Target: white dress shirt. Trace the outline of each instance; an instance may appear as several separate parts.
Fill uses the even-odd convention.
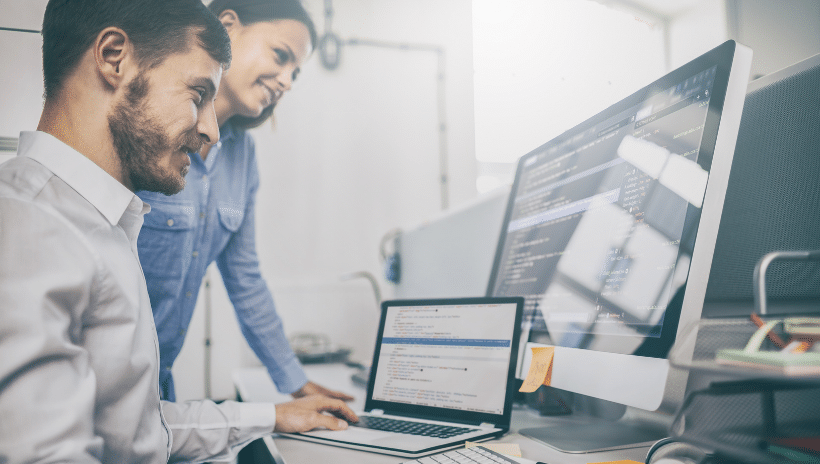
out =
[[[52,136],[42,132],[22,132],[17,157],[0,166],[0,462],[80,462],[155,463],[230,459],[245,443],[273,431],[276,408],[271,404],[194,402],[170,403],[159,400],[157,338],[147,291],[136,248],[139,230],[150,207],[89,159]]]

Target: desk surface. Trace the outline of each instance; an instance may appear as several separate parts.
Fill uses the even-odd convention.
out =
[[[521,448],[523,457],[551,464],[582,464],[629,459],[643,463],[648,448],[642,448],[585,454],[568,454],[560,452],[516,433],[520,429],[544,424],[547,419],[528,409],[514,409],[510,433],[492,442],[517,443]],[[368,464],[392,464],[405,462],[409,459],[342,448],[279,437],[275,437],[274,441],[287,464],[313,464],[326,462]],[[233,379],[239,394],[244,401],[281,403],[292,399],[289,395],[279,394],[264,367],[240,369],[234,372]],[[342,391],[356,397],[350,407],[358,411],[363,410],[365,390],[352,382],[350,376],[353,370],[342,364],[305,365],[305,371],[311,380],[324,386]]]

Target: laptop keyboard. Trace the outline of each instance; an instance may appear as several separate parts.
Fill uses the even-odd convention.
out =
[[[409,461],[405,461],[403,464],[498,464],[508,464],[510,463],[517,464],[518,461],[511,460],[502,455],[480,447],[474,447],[468,449],[462,448]]]
[[[458,435],[480,429],[463,427],[459,427],[402,420],[379,417],[367,416],[360,416],[360,421],[349,425],[375,430],[387,431],[406,434],[432,437],[439,438],[449,438]]]

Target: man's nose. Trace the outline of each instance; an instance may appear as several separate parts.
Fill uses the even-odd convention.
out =
[[[213,103],[211,102],[205,110],[200,113],[197,128],[199,134],[205,144],[215,144],[219,139],[220,133]]]

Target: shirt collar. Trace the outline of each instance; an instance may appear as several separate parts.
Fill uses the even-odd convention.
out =
[[[95,163],[66,144],[49,134],[41,131],[25,131],[20,134],[18,149],[18,156],[25,156],[39,162],[81,195],[90,203],[113,225],[117,225],[128,209],[139,215],[146,209],[138,197]],[[140,201],[134,203],[135,198]]]
[[[193,165],[194,163],[203,165],[207,172],[211,170],[215,164],[217,159],[220,155],[223,144],[235,138],[236,136],[236,130],[230,121],[223,124],[220,128],[220,138],[217,143],[212,146],[205,160],[203,160],[199,153],[189,153],[189,156]]]
[[[220,142],[224,142],[223,143],[232,139],[235,137],[236,131],[232,124],[230,120],[224,124],[220,128]]]

